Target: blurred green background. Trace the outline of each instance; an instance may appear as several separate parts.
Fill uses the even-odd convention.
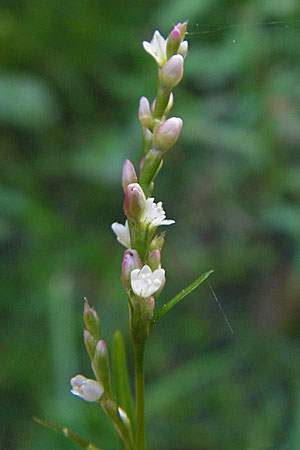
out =
[[[175,91],[175,104],[171,115],[183,117],[184,125],[180,140],[167,156],[154,193],[164,204],[168,218],[176,218],[176,225],[168,228],[162,263],[167,272],[167,283],[159,301],[160,305],[202,273],[212,268],[216,270],[210,280],[239,340],[242,351],[232,335],[206,283],[188,297],[154,327],[149,340],[146,359],[147,405],[147,437],[149,449],[196,450],[252,450],[269,449],[294,450],[300,449],[300,207],[300,62],[300,4],[295,0],[207,0],[130,2],[91,0],[7,0],[0,4],[0,161],[1,180],[0,193],[1,292],[0,448],[7,450],[76,449],[75,445],[32,422],[33,415],[64,425],[107,450],[115,450],[118,444],[113,428],[96,404],[89,404],[69,395],[69,379],[77,373],[92,376],[82,340],[82,299],[85,294],[100,314],[103,338],[110,344],[114,330],[120,327],[127,343],[129,364],[133,363],[128,332],[127,306],[119,275],[123,249],[118,245],[109,225],[115,221],[123,222],[120,176],[124,158],[129,157],[137,166],[140,158],[140,131],[136,113],[140,95],[155,96],[155,62],[142,48],[141,41],[150,40],[156,27],[166,36],[175,22],[189,19],[189,49],[183,82]]]

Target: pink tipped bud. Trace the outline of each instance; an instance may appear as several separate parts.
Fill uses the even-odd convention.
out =
[[[133,165],[130,160],[126,159],[123,166],[122,177],[122,184],[124,192],[126,193],[126,189],[129,184],[138,182],[136,173]]]
[[[166,52],[168,60],[172,55],[178,53],[178,49],[180,45],[182,38],[181,39],[181,34],[179,29],[175,27],[170,33],[167,39]]]
[[[165,88],[170,90],[174,88],[181,80],[183,76],[183,68],[184,60],[181,54],[174,55],[165,63],[160,72],[159,78],[161,85]]]
[[[183,121],[179,118],[173,117],[163,122],[155,131],[154,136],[154,143],[156,147],[161,150],[166,150],[175,144],[179,136],[182,126]]]
[[[159,268],[160,267],[161,259],[160,250],[156,249],[150,255],[148,259],[148,264],[152,271],[153,271]]]
[[[178,30],[180,32],[181,36],[181,40],[183,40],[185,36],[188,23],[188,21],[186,21],[183,23],[180,22],[176,24],[174,28]]]
[[[131,286],[130,281],[130,275],[132,270],[137,269],[141,269],[142,267],[142,262],[137,251],[135,250],[129,249],[124,252],[124,254],[122,264],[122,271],[121,276],[123,285],[127,293],[127,290],[128,292]]]
[[[94,339],[99,340],[100,338],[100,322],[97,314],[93,307],[92,309],[89,304],[87,299],[85,297],[84,302],[84,308],[83,319],[86,327],[90,334]]]
[[[144,193],[141,187],[138,183],[132,183],[127,186],[124,200],[123,204],[123,208],[126,215],[128,219],[134,222],[139,223],[143,218],[145,211],[146,202],[146,198]]]
[[[144,97],[141,97],[139,105],[138,116],[141,126],[147,127],[148,128],[152,128],[153,123],[153,119],[152,114],[150,108],[149,102],[147,98],[143,96]]]

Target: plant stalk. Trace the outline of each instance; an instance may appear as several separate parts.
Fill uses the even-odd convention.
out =
[[[136,429],[135,438],[135,450],[146,450],[145,435],[145,427],[144,386],[144,358],[145,344],[140,345],[134,342],[134,357],[135,379],[135,431]]]

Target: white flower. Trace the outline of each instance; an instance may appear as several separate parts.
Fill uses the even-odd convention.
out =
[[[145,223],[149,223],[151,226],[156,227],[162,225],[169,225],[175,223],[175,221],[166,219],[166,215],[164,210],[162,206],[162,202],[158,202],[157,205],[154,201],[154,198],[149,198],[146,200],[145,219]]]
[[[134,293],[138,296],[146,298],[149,297],[159,290],[164,280],[165,273],[164,269],[159,268],[152,272],[151,268],[146,264],[141,270],[137,269],[132,270],[131,275],[131,286]]]
[[[167,59],[166,52],[166,41],[163,37],[159,32],[160,31],[156,30],[153,35],[151,42],[145,41],[143,41],[143,45],[145,50],[155,59],[157,63],[161,66],[165,63]]]
[[[102,385],[98,382],[94,380],[88,379],[81,375],[77,375],[71,379],[72,390],[71,391],[72,394],[90,402],[95,402],[99,400],[103,394],[104,390]]]
[[[114,222],[111,226],[111,227],[113,231],[116,235],[119,242],[126,247],[129,248],[131,247],[130,239],[130,235],[128,226],[128,222],[126,220],[125,225],[124,225]]]

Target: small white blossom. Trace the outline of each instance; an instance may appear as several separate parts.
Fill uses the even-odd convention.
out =
[[[157,63],[161,66],[165,63],[167,59],[166,50],[166,41],[163,37],[159,32],[160,31],[156,30],[152,38],[151,42],[145,41],[143,41],[143,45],[145,50],[155,59]]]
[[[154,201],[154,198],[149,198],[146,200],[145,219],[145,223],[149,223],[151,226],[156,227],[162,225],[169,225],[175,223],[175,221],[166,219],[166,215],[164,210],[162,206],[162,202],[158,202],[157,205]]]
[[[162,285],[164,281],[165,273],[164,269],[158,268],[153,273],[151,269],[147,264],[140,270],[135,268],[131,273],[131,286],[134,293],[138,296],[146,298],[149,297],[159,290]]]
[[[72,388],[71,392],[72,394],[90,402],[95,402],[99,400],[103,394],[104,390],[102,385],[98,382],[94,380],[88,379],[81,375],[77,375],[71,379],[71,384]]]
[[[116,235],[119,242],[126,247],[129,248],[131,247],[130,239],[130,235],[128,226],[128,222],[126,220],[125,225],[115,222],[111,225],[111,227],[113,231]]]

